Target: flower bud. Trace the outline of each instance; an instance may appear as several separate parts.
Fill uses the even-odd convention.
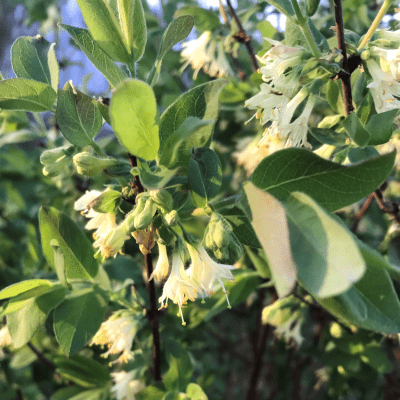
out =
[[[171,195],[167,190],[163,189],[158,189],[156,190],[151,190],[150,193],[151,198],[153,199],[156,204],[168,212],[172,210],[173,204],[173,200]]]
[[[169,269],[169,262],[167,252],[167,247],[161,243],[157,242],[158,247],[159,251],[159,257],[154,270],[150,277],[150,281],[154,277],[157,281],[161,281],[165,279],[168,275]]]
[[[46,176],[51,177],[55,177],[59,175],[69,163],[70,159],[68,157],[64,156],[57,162],[55,163],[46,164],[43,169],[43,175]]]
[[[371,51],[367,50],[366,50],[362,52],[361,55],[360,54],[362,60],[366,60],[370,59],[371,55]]]
[[[64,147],[54,148],[56,149],[47,150],[42,153],[40,157],[40,161],[43,165],[47,165],[56,163],[66,156],[65,153],[66,146],[62,146]]]
[[[94,156],[88,152],[82,152],[77,154],[73,157],[73,161],[77,169],[77,172],[81,175],[92,177],[97,175],[105,169],[114,165],[118,164],[118,160],[114,159],[100,159]]]
[[[174,226],[179,218],[178,214],[176,210],[172,210],[172,211],[165,215],[165,220],[169,226]]]
[[[143,209],[139,214],[135,216],[134,221],[134,227],[137,229],[141,230],[146,228],[151,224],[152,220],[153,217],[156,211],[156,207],[154,201],[151,199],[147,199],[147,200]]]

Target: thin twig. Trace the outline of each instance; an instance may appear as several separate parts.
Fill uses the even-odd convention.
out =
[[[161,381],[161,351],[160,346],[159,323],[159,314],[157,304],[156,291],[154,279],[150,280],[150,277],[153,272],[153,260],[151,250],[149,249],[147,254],[144,255],[145,259],[145,267],[147,275],[147,288],[149,296],[149,300],[150,306],[147,312],[147,314],[152,332],[153,340],[152,351],[154,381]],[[134,175],[134,187],[137,193],[141,193],[145,191],[138,175]],[[132,167],[137,167],[137,158],[129,153],[129,159]]]
[[[258,62],[255,56],[252,45],[251,38],[249,35],[247,35],[238,16],[237,15],[230,1],[231,0],[226,0],[229,11],[233,19],[234,19],[239,30],[233,37],[240,43],[242,43],[245,45],[250,57],[251,63],[254,70],[257,71],[259,68]]]
[[[346,115],[349,115],[354,109],[352,102],[351,81],[350,83],[351,72],[349,68],[345,42],[344,35],[343,13],[342,8],[342,0],[334,0],[335,17],[336,27],[335,31],[336,31],[338,47],[341,50],[343,58],[342,63],[342,67],[345,72],[339,75],[342,81],[342,86],[344,101]]]
[[[258,320],[257,323],[257,329],[255,335],[255,340],[254,359],[250,376],[249,385],[246,400],[252,400],[256,399],[257,395],[257,385],[262,368],[263,364],[263,359],[267,341],[268,336],[272,333],[272,328],[270,325],[262,323],[262,312],[264,305],[264,299],[266,291],[264,290],[260,292]],[[272,296],[271,303],[277,300],[277,295],[275,291]]]
[[[360,210],[357,214],[352,224],[350,229],[353,233],[357,231],[358,226],[365,214],[374,198],[374,193],[373,193],[368,196]]]
[[[35,353],[39,360],[41,361],[46,365],[54,372],[56,371],[56,365],[51,361],[42,353],[30,342],[27,343],[27,344],[30,349],[31,349],[33,353]]]
[[[382,186],[376,190],[373,194],[375,198],[378,205],[383,212],[389,214],[399,225],[400,223],[400,208],[398,203],[388,200],[385,201],[384,197],[382,192],[384,191],[386,187],[383,188]]]

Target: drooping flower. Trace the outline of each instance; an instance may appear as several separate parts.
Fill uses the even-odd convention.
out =
[[[371,92],[373,98],[376,111],[379,113],[385,112],[394,109],[400,109],[400,83],[393,77],[391,73],[388,73],[382,70],[375,60],[371,59],[366,60],[367,69],[372,78],[372,82],[367,85]]]
[[[3,347],[7,347],[12,345],[12,339],[8,329],[7,324],[0,329],[0,361],[5,355],[3,349]]]
[[[290,97],[296,89],[299,82],[300,75],[295,68],[301,65],[306,52],[303,48],[297,47],[291,47],[284,45],[280,42],[268,38],[264,38],[272,44],[272,47],[261,57],[257,57],[258,59],[264,66],[260,68],[264,80],[274,86],[276,91],[278,90]]]
[[[158,281],[162,281],[163,280],[167,277],[169,270],[169,262],[167,252],[167,247],[161,243],[157,242],[159,253],[158,261],[157,262],[153,272],[151,276],[150,275],[150,280],[154,278]]]
[[[182,324],[185,325],[182,312],[182,307],[186,305],[188,300],[194,301],[197,297],[197,292],[202,289],[195,285],[188,275],[185,269],[184,263],[181,258],[180,254],[176,251],[173,255],[171,272],[167,280],[164,285],[162,295],[159,299],[162,308],[168,306],[168,299],[179,306],[180,313],[182,320]]]
[[[230,67],[225,55],[222,41],[218,41],[212,38],[212,33],[209,31],[205,31],[196,39],[188,41],[182,44],[183,49],[181,52],[181,59],[185,62],[181,69],[182,72],[188,65],[191,65],[194,71],[193,75],[193,79],[196,79],[199,71],[203,68],[204,72],[213,77],[221,77],[230,73]],[[215,56],[216,48],[218,53],[217,57]]]
[[[305,106],[300,116],[293,121],[291,121],[297,108],[308,95],[306,90],[301,90],[286,106],[285,108],[279,111],[277,118],[266,130],[262,139],[260,140],[259,145],[265,143],[267,137],[270,136],[274,137],[277,142],[284,140],[286,141],[285,147],[300,146],[311,148],[311,146],[307,141],[308,121],[314,106],[317,99],[316,95],[309,95]]]
[[[95,190],[88,191],[75,202],[74,206],[75,210],[80,211],[87,218],[91,218],[85,226],[86,229],[91,230],[96,229],[96,231],[93,235],[96,241],[97,240],[107,235],[110,231],[116,227],[115,213],[101,213],[97,212],[90,206],[92,202],[96,200],[103,192]]]
[[[373,46],[370,50],[371,56],[379,57],[380,65],[383,71],[392,75],[393,80],[400,81],[400,49],[387,49]]]
[[[187,271],[187,274],[201,290],[198,292],[203,296],[209,296],[214,293],[214,286],[216,279],[220,283],[225,294],[229,307],[230,305],[226,290],[224,285],[222,279],[234,280],[231,270],[235,267],[228,265],[220,264],[211,259],[204,247],[200,245],[196,247],[189,244],[187,244],[188,250],[191,257],[191,264]]]
[[[135,395],[139,392],[145,388],[145,383],[141,380],[135,379],[136,371],[133,370],[128,372],[124,371],[110,373],[115,383],[111,389],[117,399],[118,400],[135,400]]]
[[[252,138],[248,138],[244,143],[239,143],[244,146],[241,150],[234,152],[232,155],[238,165],[242,166],[245,169],[247,177],[250,177],[254,170],[265,157],[285,147],[285,140],[275,136],[269,135],[265,135],[261,144],[259,137]]]
[[[96,334],[92,339],[90,344],[95,345],[108,346],[108,351],[101,356],[103,357],[107,357],[114,354],[120,354],[119,358],[114,362],[125,363],[134,357],[132,351],[131,351],[133,340],[140,326],[140,318],[128,311],[123,311],[119,311],[113,314],[107,321],[103,322],[100,328]]]

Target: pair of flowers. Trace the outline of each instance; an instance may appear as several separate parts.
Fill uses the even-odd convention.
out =
[[[262,57],[256,57],[264,66],[259,69],[265,82],[261,84],[259,93],[246,101],[245,106],[257,112],[253,116],[261,121],[261,125],[271,122],[259,144],[260,146],[273,138],[275,142],[284,142],[286,147],[299,146],[311,147],[307,141],[308,121],[317,99],[316,95],[309,94],[307,88],[299,89],[300,75],[308,53],[305,49],[286,46],[277,41],[271,39],[267,39],[273,47]],[[292,121],[297,109],[307,98],[306,104],[301,114],[296,119]]]

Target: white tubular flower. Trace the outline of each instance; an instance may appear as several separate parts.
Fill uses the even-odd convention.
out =
[[[184,64],[181,68],[181,72],[190,64],[194,70],[193,79],[196,79],[198,73],[203,66],[208,63],[212,60],[207,50],[207,46],[211,39],[212,35],[210,31],[205,31],[196,39],[186,42],[182,44],[183,49],[181,53],[182,60],[186,62]]]
[[[125,220],[120,225],[113,229],[109,231],[106,235],[100,236],[98,238],[93,245],[95,248],[99,248],[98,253],[99,251],[104,259],[112,256],[115,258],[118,253],[122,253],[122,248],[125,242],[129,237],[129,227]]]
[[[370,54],[380,58],[380,64],[383,71],[392,75],[393,80],[400,81],[400,49],[386,49],[372,46],[370,50]]]
[[[199,71],[203,67],[204,72],[213,77],[221,77],[230,74],[230,67],[225,55],[223,44],[223,41],[212,40],[212,33],[209,31],[205,31],[196,39],[183,43],[183,49],[181,52],[182,61],[186,61],[181,68],[181,72],[190,64],[194,70],[193,79],[196,79]],[[218,57],[215,56],[217,45],[218,47]]]
[[[290,98],[283,94],[276,91],[273,87],[266,83],[262,83],[260,86],[260,92],[256,95],[245,101],[245,106],[252,110],[257,110],[257,111],[253,118],[260,119],[261,126],[269,121],[277,119],[278,114],[281,110],[285,108],[289,102]]]
[[[253,138],[247,138],[240,142],[244,142],[246,143],[243,148],[241,143],[239,145],[242,149],[233,153],[232,155],[238,165],[242,166],[245,169],[247,177],[251,176],[255,169],[264,158],[273,153],[284,148],[285,146],[285,139],[279,139],[279,137],[270,135],[265,135],[262,143],[259,143],[259,137]]]
[[[299,82],[299,77],[295,74],[289,73],[286,77],[284,73],[290,68],[294,68],[301,64],[305,51],[304,49],[282,45],[281,42],[266,38],[263,38],[272,44],[272,48],[265,53],[263,57],[257,57],[260,62],[261,63],[266,65],[260,68],[260,70],[263,75],[263,79],[270,82],[275,87],[280,89],[289,96],[293,93],[293,91]],[[296,82],[292,81],[292,77],[296,77]],[[292,82],[289,87],[287,80]]]
[[[370,59],[366,61],[368,71],[372,77],[373,81],[369,84],[367,86],[371,91],[377,113],[385,112],[394,109],[400,108],[400,102],[397,97],[400,97],[400,83],[395,80],[391,74],[384,72],[374,60]]]
[[[263,137],[258,144],[259,145],[267,144],[268,136],[274,137],[277,144],[281,143],[281,140],[286,140],[285,147],[300,146],[311,148],[310,144],[307,142],[308,122],[311,113],[317,99],[316,95],[309,95],[306,105],[301,115],[297,119],[292,122],[291,121],[297,108],[307,96],[308,94],[306,90],[301,90],[287,105],[286,107],[280,110],[278,117],[265,132]]]
[[[92,219],[86,224],[85,228],[89,230],[97,229],[93,235],[95,239],[106,236],[116,226],[115,217],[115,213],[99,213],[92,209],[89,205],[104,192],[97,191],[97,190],[88,191],[74,203],[74,209],[81,212],[87,218]]]
[[[124,371],[119,371],[121,372],[110,373],[115,383],[111,389],[111,392],[114,393],[117,400],[135,400],[135,395],[139,392],[145,388],[145,383],[140,380],[134,379],[135,377],[136,371],[132,371],[128,372]]]
[[[170,275],[164,285],[162,296],[158,299],[161,304],[161,308],[167,307],[169,299],[179,306],[180,313],[182,320],[182,325],[186,324],[183,318],[182,307],[186,305],[188,300],[194,301],[197,297],[197,294],[200,288],[195,286],[185,270],[184,264],[178,252],[174,252],[173,257],[171,271]]]
[[[12,342],[12,338],[11,337],[7,326],[5,324],[0,330],[0,348],[2,347],[11,346]]]
[[[167,252],[167,247],[161,243],[157,242],[158,247],[159,251],[159,257],[153,272],[150,277],[150,280],[154,278],[158,281],[162,281],[163,280],[167,277],[169,270],[169,262]]]
[[[190,277],[201,289],[200,293],[203,295],[208,296],[214,293],[214,284],[217,279],[221,285],[226,296],[229,308],[231,307],[229,301],[226,290],[221,278],[230,280],[234,280],[231,270],[235,267],[228,265],[220,264],[211,259],[204,247],[200,245],[196,248],[188,244],[187,247],[192,260],[191,264],[187,272]]]
[[[140,320],[131,313],[126,311],[114,313],[107,321],[103,322],[99,330],[91,340],[90,345],[99,345],[108,347],[108,351],[101,356],[105,358],[114,354],[120,354],[119,358],[113,362],[125,363],[134,358],[131,350],[133,341],[140,324]]]

